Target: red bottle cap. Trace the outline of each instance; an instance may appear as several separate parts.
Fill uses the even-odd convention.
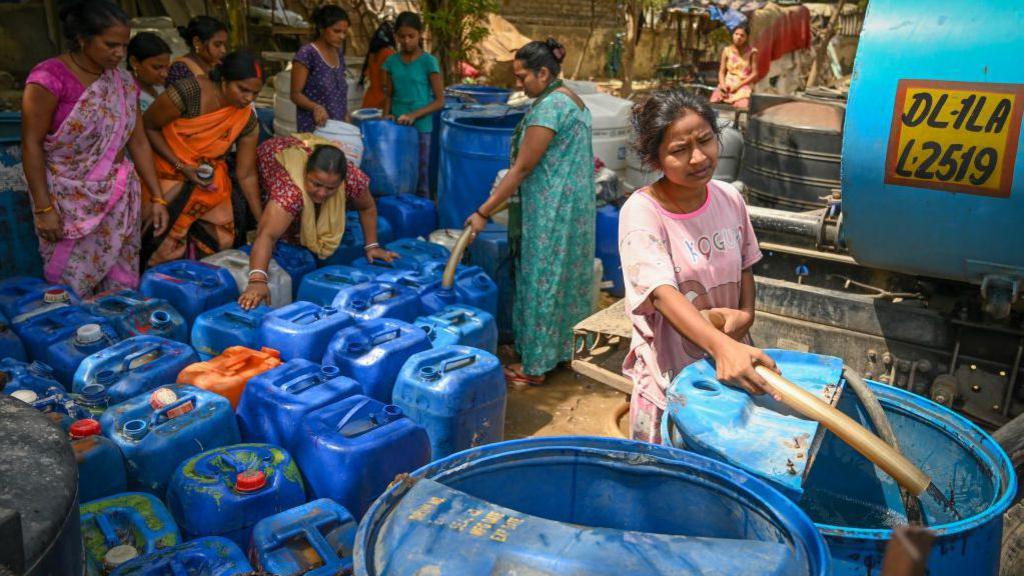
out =
[[[94,419],[82,419],[74,422],[69,428],[69,434],[72,439],[79,439],[101,434],[102,431],[100,423]]]
[[[240,473],[236,476],[236,490],[244,493],[257,491],[266,486],[266,476],[261,470],[247,470]]]

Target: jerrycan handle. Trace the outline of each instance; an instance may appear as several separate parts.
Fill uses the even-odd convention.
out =
[[[344,415],[336,427],[336,431],[341,432],[352,419],[356,417],[363,407],[365,407],[372,399],[367,398],[357,404]]]
[[[125,356],[120,363],[120,371],[132,370],[139,366],[133,365],[135,361],[147,355],[160,350],[162,346],[154,343],[143,346],[140,350]]]
[[[259,324],[257,320],[244,315],[228,311],[230,312],[225,312],[223,316],[232,320],[238,323],[243,324],[251,328],[258,328]]]
[[[154,412],[152,418],[154,426],[159,425],[170,419],[167,417],[167,413],[173,410],[181,407],[190,402],[195,402],[197,397],[193,394],[188,394],[169,404],[159,409]]]
[[[236,473],[240,473],[248,468],[241,463],[229,452],[224,452],[218,455],[218,459],[232,469]]]
[[[413,279],[406,276],[403,276],[397,280],[397,283],[411,288],[418,288],[420,285],[420,283]]]
[[[441,321],[451,325],[458,325],[464,323],[470,315],[466,310],[457,310],[440,315],[438,318]]]
[[[383,331],[374,336],[371,341],[371,346],[376,346],[383,343],[397,339],[401,334],[401,328],[395,328]]]
[[[328,543],[321,531],[321,527],[339,519],[334,515],[327,517],[318,518],[310,525],[293,525],[286,530],[272,534],[272,550],[280,548],[293,539],[302,535],[316,553],[327,565],[339,559],[336,551]]]
[[[447,361],[442,364],[442,372],[445,373],[463,368],[473,364],[477,361],[477,356],[474,354],[468,354]]]
[[[104,539],[104,543],[108,549],[118,546],[122,543],[114,527],[105,513],[96,513],[94,518],[99,529]]]
[[[384,288],[379,291],[373,294],[371,298],[371,302],[375,304],[386,301],[394,297],[396,291],[392,288]]]

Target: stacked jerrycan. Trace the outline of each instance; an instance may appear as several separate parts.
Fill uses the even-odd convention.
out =
[[[321,264],[338,265],[348,265],[365,254],[366,239],[359,218],[359,212],[349,211],[346,215],[346,226],[341,242],[335,253],[321,262]],[[382,218],[378,217],[377,228],[378,242],[385,245],[393,239],[393,231],[387,221]]]
[[[0,388],[0,392],[18,398],[27,403],[50,396],[63,394],[65,390],[54,378],[52,368],[46,364],[38,361],[29,363],[23,362],[13,358],[1,358],[0,363],[0,381],[4,384]]]
[[[506,385],[500,361],[488,352],[464,346],[450,346],[416,354],[405,363],[396,381],[393,393],[393,402],[404,413],[427,430],[431,443],[431,452],[435,460],[469,448],[503,440],[506,400]]]
[[[408,288],[397,284],[374,281],[344,288],[339,291],[331,305],[335,308],[344,311],[357,323],[377,318],[389,318],[412,322],[419,316],[420,306],[419,299],[415,292]]]
[[[415,354],[430,349],[430,344],[424,332],[409,323],[388,318],[379,318],[360,323],[340,331],[333,337],[323,358],[324,366],[336,366],[342,374],[360,383],[363,394],[381,402],[390,403],[395,380],[406,361]]]
[[[425,430],[403,414],[398,408],[361,395],[355,395],[312,412],[303,422],[300,434],[296,441],[295,458],[303,472],[311,498],[329,498],[342,505],[358,518],[399,474],[411,472],[430,461],[430,442]]]
[[[458,297],[455,289],[442,288],[442,273],[434,270],[425,271],[417,270],[400,270],[378,274],[377,280],[403,286],[415,291],[420,301],[421,314],[431,314],[437,312],[448,306],[457,303]]]
[[[302,246],[297,245],[282,241],[279,241],[275,246],[272,253],[272,260],[287,273],[291,281],[293,299],[295,299],[300,285],[306,275],[316,270],[316,259],[312,252]],[[247,244],[239,249],[247,254],[251,254],[252,246]]]
[[[132,290],[120,290],[99,295],[83,306],[91,313],[107,319],[121,338],[128,338],[141,335],[158,336],[188,344],[190,339],[185,319],[167,301],[157,298],[148,298]]]
[[[360,392],[361,388],[358,382],[342,375],[336,366],[325,366],[303,359],[294,359],[251,379],[247,385],[237,409],[237,417],[242,439],[247,442],[261,442],[282,447],[290,451],[294,449],[295,439],[307,415],[318,409]]]
[[[122,455],[116,444],[108,438],[102,435],[102,428],[100,422],[91,418],[74,421],[69,428],[69,435],[78,466],[79,502],[86,502],[125,491],[127,487],[126,471]]]
[[[206,451],[183,462],[175,473],[167,490],[166,502],[184,537],[189,540],[205,536],[219,536],[229,539],[243,549],[248,547],[253,526],[261,519],[305,503],[305,492],[299,471],[290,455],[281,448],[266,444],[239,444]]]
[[[47,363],[56,368],[50,360],[51,348],[61,341],[75,335],[79,327],[89,324],[93,324],[105,326],[107,333],[114,333],[105,319],[91,314],[79,306],[61,306],[31,317],[19,323],[13,325],[26,349],[27,354],[30,359]]]
[[[249,263],[249,254],[240,250],[228,249],[202,259],[202,262],[223,268],[229,271],[235,282],[239,293],[243,292],[248,285]],[[279,307],[291,303],[293,296],[292,281],[289,274],[272,258],[267,270],[269,277],[267,282],[271,300],[271,307]]]
[[[514,306],[514,290],[511,280],[512,261],[509,252],[507,233],[507,228],[501,224],[489,223],[468,248],[468,257],[471,264],[480,267],[497,284],[499,305],[495,316],[498,326],[500,342],[509,342],[512,338],[512,317]]]
[[[396,238],[426,238],[437,226],[437,211],[434,203],[427,199],[407,194],[380,197],[376,199],[377,210],[381,217],[390,224]]]
[[[188,260],[177,260],[158,265],[146,271],[141,278],[139,292],[146,296],[167,300],[184,318],[190,331],[197,316],[207,310],[237,300],[239,293],[236,282],[228,270],[205,263]]]
[[[129,561],[113,571],[109,576],[155,576],[180,575],[225,576],[247,576],[253,571],[245,552],[229,539],[218,537],[203,537],[168,548],[164,548]]]
[[[229,347],[238,345],[253,349],[259,348],[259,330],[265,316],[272,310],[268,307],[261,305],[251,310],[245,310],[233,301],[202,313],[196,318],[192,330],[191,341],[201,360],[208,360],[219,355]]]
[[[150,393],[144,393],[108,409],[99,419],[105,435],[116,443],[124,456],[127,468],[129,489],[148,492],[163,498],[167,484],[180,462],[204,450],[238,443],[240,439],[235,416],[229,401],[222,396],[193,386],[175,384],[160,388]]]
[[[253,528],[252,553],[257,568],[271,574],[282,575],[333,576],[350,572],[352,565],[352,548],[358,523],[345,508],[328,499],[318,499],[262,520]]]
[[[186,344],[156,336],[134,336],[87,357],[77,369],[73,382],[73,392],[83,394],[89,386],[98,384],[104,387],[110,404],[116,404],[163,385],[174,383],[179,373],[187,366],[200,361],[193,349]]]
[[[299,358],[318,362],[323,356],[331,337],[340,330],[352,323],[352,318],[347,314],[333,307],[323,307],[313,303],[299,301],[272,312],[265,317],[260,330],[260,339],[262,345],[279,351],[281,359],[286,361]]]
[[[458,265],[456,268],[453,287],[456,294],[457,301],[483,310],[493,315],[498,314],[498,301],[499,297],[497,285],[483,268],[473,265]],[[448,260],[435,260],[424,263],[423,268],[424,272],[434,272],[442,275]]]
[[[398,254],[401,259],[415,261],[421,266],[428,262],[438,260],[447,260],[450,254],[449,250],[442,246],[428,241],[415,238],[400,238],[387,245],[387,249]]]
[[[338,292],[343,288],[374,280],[374,276],[366,271],[349,266],[341,265],[333,265],[321,268],[306,275],[303,279],[298,291],[297,300],[310,302],[323,306],[330,306]]]
[[[498,335],[496,322],[492,315],[482,310],[467,305],[455,304],[446,307],[440,311],[417,319],[415,325],[423,330],[434,348],[442,348],[453,345],[470,346],[496,355]]]
[[[105,320],[95,323],[85,323],[77,326],[73,333],[69,333],[52,343],[47,351],[46,361],[53,367],[56,379],[68,389],[72,389],[75,375],[82,362],[88,357],[112,346],[120,340],[115,331]],[[43,322],[49,316],[62,314],[62,310],[57,310],[40,317]]]
[[[179,373],[177,381],[180,384],[190,384],[202,389],[216,393],[228,399],[232,409],[236,407],[249,379],[281,364],[280,355],[276,350],[265,348],[255,350],[239,346],[234,346],[225,350],[222,354],[207,361],[200,362],[187,366]]]
[[[86,576],[100,576],[137,557],[175,546],[181,541],[179,531],[171,514],[160,500],[151,494],[136,492],[127,492],[84,503],[80,507],[82,535],[86,556]]]
[[[7,317],[12,325],[21,323],[31,317],[58,307],[77,305],[80,301],[72,289],[65,285],[51,285],[38,278],[26,277],[15,277],[0,282],[0,313]]]
[[[19,337],[13,330],[7,318],[0,312],[0,358],[11,358],[24,361],[27,357],[24,347]]]

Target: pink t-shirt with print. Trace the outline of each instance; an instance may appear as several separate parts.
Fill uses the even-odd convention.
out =
[[[742,271],[756,263],[762,257],[742,196],[732,185],[713,179],[709,184],[706,202],[694,212],[679,215],[665,210],[650,194],[649,187],[636,191],[622,207],[619,226],[619,247],[626,292],[626,308],[633,325],[631,348],[623,367],[624,373],[634,381],[634,394],[639,394],[662,410],[666,409],[665,391],[673,376],[687,365],[705,356],[703,350],[679,334],[664,317],[654,309],[648,298],[655,288],[666,285],[677,288],[700,310],[718,307],[739,308]]]

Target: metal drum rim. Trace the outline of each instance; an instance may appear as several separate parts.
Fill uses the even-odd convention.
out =
[[[484,463],[494,459],[528,455],[531,451],[557,449],[581,451],[592,454],[642,456],[653,458],[676,467],[698,472],[706,478],[718,478],[726,482],[737,497],[746,497],[783,531],[793,537],[793,545],[802,545],[804,557],[810,562],[817,558],[821,565],[811,567],[811,574],[830,574],[831,556],[827,544],[818,528],[801,508],[765,481],[744,470],[704,456],[667,446],[635,441],[593,436],[555,436],[513,440],[478,447],[454,454],[421,467],[408,475],[409,479],[429,478],[435,480],[457,473],[467,466]],[[376,539],[378,529],[387,519],[408,484],[398,479],[379,497],[375,500],[360,521],[354,544],[354,566],[356,574],[376,575],[377,571],[368,569],[365,551],[372,550],[371,541]]]

